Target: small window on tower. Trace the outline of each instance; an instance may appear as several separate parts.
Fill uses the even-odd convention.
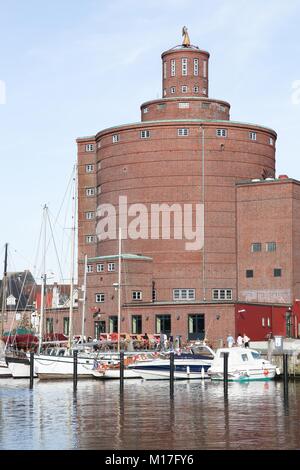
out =
[[[216,132],[216,136],[219,137],[227,137],[227,129],[217,129]]]
[[[165,88],[163,91],[163,96],[166,96],[167,93]]]
[[[143,139],[151,137],[150,136],[150,131],[148,130],[143,130],[141,131],[140,132],[140,138],[144,138]]]
[[[86,152],[89,152],[94,151],[94,145],[92,144],[87,144],[85,147]]]
[[[167,64],[165,60],[163,63],[163,71],[164,79],[168,78],[167,77]]]
[[[206,95],[207,93],[207,89],[205,88],[202,89],[202,94]]]
[[[189,129],[187,128],[179,128],[178,131],[178,136],[188,136],[189,134]]]
[[[116,134],[112,136],[112,142],[115,143],[119,142],[120,138],[121,137],[117,134]]]
[[[199,62],[198,58],[195,58],[194,61],[194,76],[198,76],[199,72]]]
[[[256,132],[249,132],[249,136],[250,140],[256,141],[257,140],[257,136]]]
[[[143,112],[144,114],[148,113],[148,109],[146,106],[144,109],[143,107]]]
[[[182,76],[187,76],[188,73],[187,68],[187,58],[182,58]]]
[[[196,84],[193,88],[193,92],[195,93],[199,93],[199,86],[197,85]]]
[[[175,59],[172,59],[171,62],[171,75],[172,77],[176,75],[176,63]]]
[[[182,93],[187,93],[188,89],[189,88],[185,85],[184,84],[181,88]]]
[[[171,87],[170,90],[171,94],[174,94],[176,92],[176,88],[175,87]]]

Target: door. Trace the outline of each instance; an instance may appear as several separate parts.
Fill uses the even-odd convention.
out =
[[[203,340],[205,336],[205,315],[203,314],[191,314],[189,315],[188,316],[188,340]]]

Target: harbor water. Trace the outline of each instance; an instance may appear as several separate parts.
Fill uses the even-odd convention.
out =
[[[29,380],[1,379],[0,384],[0,449],[30,449],[34,450],[49,449],[65,450],[72,449],[146,450],[151,449],[187,449],[252,450],[257,449],[300,449],[300,382],[290,382],[288,401],[284,400],[283,385],[281,381],[237,383],[228,383],[228,399],[224,398],[223,382],[199,381],[177,381],[174,386],[174,399],[170,400],[169,381],[148,382],[140,380],[125,381],[123,394],[120,394],[119,381],[101,381],[91,380],[78,382],[77,392],[73,393],[72,381],[57,381],[41,382],[35,380],[33,390],[29,390]]]

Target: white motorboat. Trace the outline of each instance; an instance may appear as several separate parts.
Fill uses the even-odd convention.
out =
[[[212,380],[224,380],[224,353],[228,352],[228,380],[231,381],[268,380],[274,379],[276,374],[280,374],[280,370],[268,360],[261,357],[260,353],[257,351],[249,348],[237,347],[230,348],[221,348],[217,350],[215,358],[208,372],[208,374]]]
[[[11,372],[6,363],[4,360],[0,360],[0,378],[5,378],[12,377],[12,376]]]
[[[188,353],[175,354],[174,361],[174,379],[180,379],[184,380],[191,379],[201,379],[208,378],[207,371],[211,366],[215,355],[214,351],[206,345],[196,347],[194,352]],[[147,380],[166,380],[170,379],[170,363],[169,356],[165,356],[165,358],[158,358],[151,361],[136,361],[134,364],[127,366],[136,373],[139,373],[141,377]]]
[[[30,361],[28,357],[19,355],[7,355],[5,359],[9,370],[13,378],[29,378],[30,376]],[[34,373],[34,377],[37,377],[36,373]]]

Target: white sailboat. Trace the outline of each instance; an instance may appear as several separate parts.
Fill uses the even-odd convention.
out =
[[[0,338],[0,378],[11,377],[11,373],[6,363],[4,354],[5,348],[4,341],[3,343],[2,338],[4,331],[4,317],[6,306],[6,301],[7,267],[7,255],[8,245],[6,242],[5,247],[4,270],[2,282],[2,304],[1,315]]]

